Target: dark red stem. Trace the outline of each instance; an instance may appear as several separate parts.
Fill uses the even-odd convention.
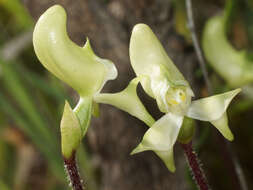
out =
[[[190,168],[191,168],[193,175],[195,183],[196,183],[200,190],[209,190],[209,187],[204,173],[200,165],[199,160],[196,154],[193,150],[192,146],[192,142],[191,142],[187,144],[182,144],[180,143],[183,149],[188,162]]]
[[[71,185],[73,189],[74,190],[83,190],[82,182],[80,178],[76,163],[75,154],[75,152],[74,152],[71,157],[67,159],[68,158],[64,158],[64,163],[66,171],[70,181]]]

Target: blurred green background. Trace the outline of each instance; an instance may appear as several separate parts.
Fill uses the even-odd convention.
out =
[[[15,190],[30,189],[67,189],[68,185],[65,175],[60,152],[60,143],[59,124],[61,117],[63,107],[63,103],[66,99],[73,103],[64,85],[59,81],[43,69],[35,56],[32,45],[32,32],[34,25],[34,21],[27,10],[19,0],[8,0],[6,1],[0,1],[0,29],[1,33],[0,38],[0,82],[1,86],[0,99],[0,159],[0,189],[4,190],[17,189]],[[85,153],[85,148],[81,147],[78,153],[81,173],[85,170],[85,174],[87,182],[87,189],[96,189],[96,185],[92,177],[92,169],[87,165],[89,159]]]

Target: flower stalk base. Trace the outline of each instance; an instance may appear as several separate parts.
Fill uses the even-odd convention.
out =
[[[203,171],[200,165],[199,160],[196,154],[193,150],[192,146],[192,142],[185,144],[180,143],[183,149],[188,162],[189,166],[190,167],[194,178],[193,178],[195,182],[200,190],[209,190],[209,186],[208,185],[207,180]]]
[[[75,154],[74,152],[71,157],[67,159],[65,157],[64,159],[64,163],[65,169],[69,179],[70,183],[71,186],[73,190],[82,190],[84,189],[80,177],[76,163]]]

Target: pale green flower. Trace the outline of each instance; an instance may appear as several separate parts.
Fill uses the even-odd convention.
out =
[[[52,73],[57,77],[69,85],[79,93],[80,97],[79,103],[73,111],[66,101],[63,117],[61,123],[62,145],[62,151],[64,156],[67,157],[71,156],[72,152],[76,149],[85,133],[89,124],[92,112],[94,108],[93,96],[98,93],[99,93],[106,81],[114,79],[117,77],[117,71],[114,65],[110,60],[102,59],[95,55],[91,47],[88,38],[84,47],[80,47],[71,41],[68,36],[66,29],[66,12],[61,6],[55,5],[50,8],[41,16],[36,24],[33,35],[33,43],[35,52],[41,63]],[[69,142],[71,138],[73,142]]]
[[[228,127],[228,121],[226,111],[227,108],[232,99],[241,91],[238,89],[221,94],[197,100],[191,102],[191,98],[193,97],[193,93],[188,83],[167,55],[161,44],[152,31],[146,24],[138,24],[133,28],[130,44],[130,57],[132,66],[137,76],[144,76],[150,79],[143,82],[141,82],[142,86],[146,93],[155,98],[161,111],[166,113],[162,118],[155,122],[145,134],[142,141],[132,153],[136,153],[149,150],[164,152],[168,153],[168,161],[166,164],[171,171],[175,170],[173,159],[171,158],[173,153],[173,146],[177,139],[180,129],[182,125],[184,116],[204,121],[209,121],[229,140],[233,140],[233,135]]]
[[[115,79],[117,76],[117,71],[114,65],[110,60],[102,59],[95,55],[91,47],[88,38],[84,47],[80,47],[69,39],[66,29],[66,12],[61,6],[55,5],[47,10],[39,19],[36,24],[33,35],[33,42],[35,53],[43,65],[45,67],[53,74],[76,90],[81,96],[90,96],[99,91],[107,80]]]
[[[252,61],[248,58],[245,50],[238,50],[230,43],[226,34],[226,18],[223,13],[221,15],[210,18],[205,25],[203,33],[202,40],[203,51],[207,60],[217,73],[226,80],[226,81],[230,86],[235,87],[246,85],[253,82],[253,65]]]
[[[99,58],[94,53],[91,48],[88,40],[83,48],[76,45],[68,38],[66,30],[66,13],[62,7],[57,5],[48,9],[41,17],[38,21],[34,30],[33,41],[35,52],[42,64],[52,73],[75,89],[80,95],[80,99],[78,104],[74,110],[66,103],[61,124],[62,146],[63,156],[69,158],[77,148],[89,125],[91,115],[97,109],[97,103],[104,103],[113,105],[127,112],[145,122],[150,128],[144,136],[142,141],[133,153],[149,150],[153,150],[165,163],[171,171],[175,170],[173,154],[173,147],[178,137],[179,131],[182,141],[191,139],[193,130],[180,130],[183,123],[184,116],[205,121],[210,121],[227,139],[232,140],[233,136],[227,125],[227,119],[226,110],[233,97],[241,90],[239,89],[222,94],[206,98],[191,102],[193,93],[188,83],[169,58],[158,40],[148,26],[141,24],[135,26],[132,35],[130,45],[130,53],[131,63],[136,73],[137,77],[131,81],[127,88],[121,92],[113,94],[101,94],[100,91],[107,80],[111,80],[117,77],[117,70],[111,61]],[[167,113],[156,122],[146,110],[136,93],[136,88],[139,81],[147,94],[156,99],[158,105],[161,111]]]
[[[233,135],[228,126],[228,122],[226,110],[231,100],[241,91],[238,89],[221,94],[193,101],[190,100],[194,95],[189,84],[167,55],[161,44],[149,27],[144,24],[137,24],[133,30],[130,42],[130,57],[132,66],[137,76],[134,83],[130,83],[131,88],[128,87],[120,93],[112,94],[97,94],[94,98],[97,102],[111,104],[133,115],[146,123],[150,127],[145,134],[141,143],[133,150],[132,154],[148,150],[153,150],[164,162],[170,171],[175,171],[173,152],[173,147],[178,138],[179,132],[181,133],[180,142],[189,142],[192,138],[194,130],[185,128],[180,132],[185,116],[196,119],[210,122],[221,132],[223,136],[229,140],[233,140]],[[140,101],[136,93],[136,87],[139,81],[147,94],[156,99],[160,111],[166,114],[155,122],[146,110]]]

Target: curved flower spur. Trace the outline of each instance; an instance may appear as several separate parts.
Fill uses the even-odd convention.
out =
[[[231,101],[241,90],[238,89],[221,94],[193,101],[190,100],[194,95],[189,84],[168,56],[163,48],[161,44],[152,31],[146,24],[138,24],[133,28],[130,44],[130,56],[131,64],[137,76],[126,89],[119,93],[111,94],[97,94],[93,97],[97,102],[109,104],[113,105],[121,109],[142,120],[150,127],[145,134],[141,143],[133,150],[131,154],[139,153],[143,151],[152,150],[163,160],[167,167],[171,172],[175,171],[173,152],[173,147],[180,135],[180,142],[187,143],[192,139],[194,130],[188,128],[183,126],[183,122],[187,122],[187,117],[204,121],[209,121],[217,128],[226,139],[233,140],[233,135],[228,126],[228,120],[226,110]],[[139,81],[147,94],[155,99],[161,112],[166,114],[155,122],[140,101],[136,93],[136,88]]]

